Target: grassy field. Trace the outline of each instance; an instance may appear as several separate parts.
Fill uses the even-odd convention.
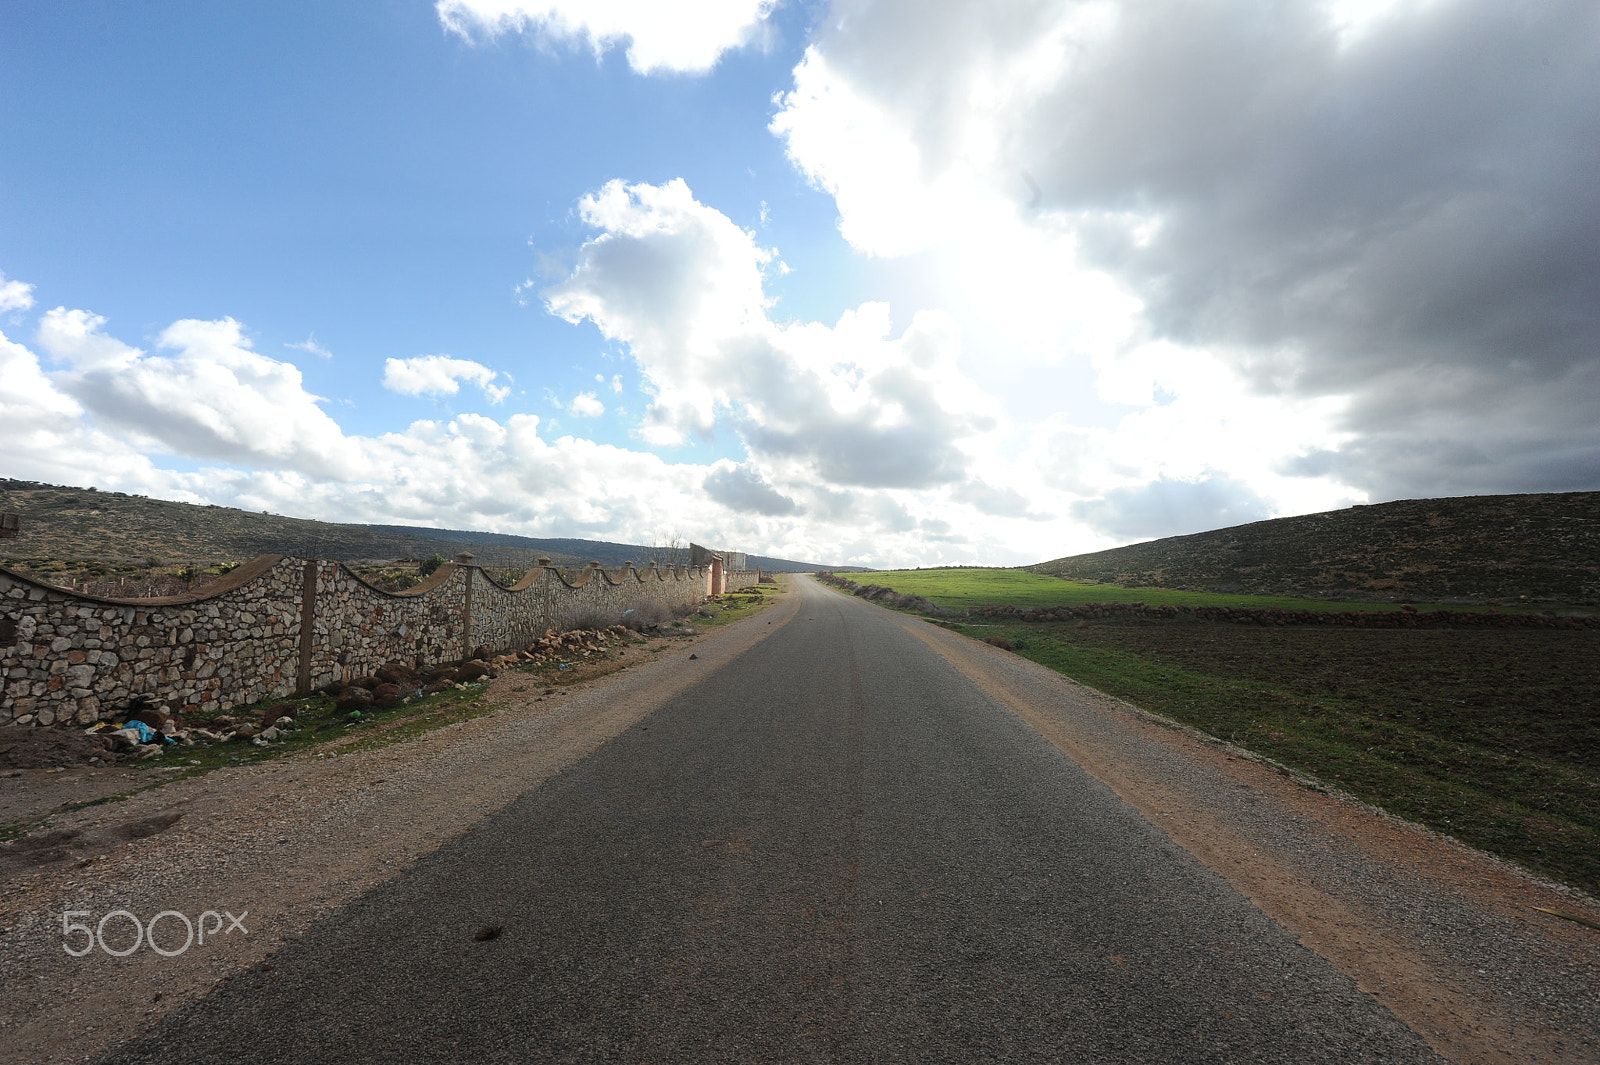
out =
[[[1168,620],[1105,619],[1085,622],[968,624],[955,629],[974,638],[1004,637],[1017,653],[1104,691],[1320,778],[1380,807],[1597,895],[1600,890],[1600,630],[1368,629],[1313,626],[1265,627],[1179,618]],[[969,569],[863,574],[855,577],[960,608],[990,604],[1041,605],[1140,600],[1150,604],[1306,607],[1307,601],[1160,591],[1077,584],[1021,571]]]
[[[1333,602],[1321,599],[1183,591],[1146,587],[1128,588],[1110,584],[1078,582],[1019,569],[952,568],[871,572],[847,575],[859,583],[884,585],[902,593],[920,595],[946,606],[963,610],[986,605],[1048,606],[1119,602],[1141,602],[1153,606],[1214,606],[1268,608],[1303,610],[1396,610],[1397,603]],[[1427,604],[1418,604],[1418,610],[1439,609]],[[1475,609],[1457,605],[1449,609]]]

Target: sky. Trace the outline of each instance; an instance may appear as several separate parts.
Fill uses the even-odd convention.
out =
[[[10,0],[0,7],[0,475],[320,519],[655,543],[687,540],[775,556],[853,565],[1017,564],[1274,517],[1402,498],[1600,488],[1600,4],[1469,0],[589,0],[293,0],[147,3]]]

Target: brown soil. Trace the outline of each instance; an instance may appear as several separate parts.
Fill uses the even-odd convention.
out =
[[[75,730],[34,728],[22,726],[0,726],[0,771],[62,767],[95,763],[110,763],[114,758],[103,743]]]

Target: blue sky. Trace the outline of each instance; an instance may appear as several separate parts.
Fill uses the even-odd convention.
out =
[[[29,278],[39,299],[88,305],[133,342],[177,319],[231,316],[246,323],[259,351],[296,360],[313,392],[352,404],[339,420],[355,433],[383,432],[400,416],[428,417],[434,402],[369,394],[385,358],[445,353],[501,368],[529,395],[522,409],[544,410],[544,388],[565,396],[594,387],[595,370],[626,371],[622,360],[596,363],[605,341],[519,302],[513,286],[540,273],[541,257],[569,258],[588,235],[572,210],[579,197],[613,178],[656,183],[679,177],[822,279],[850,270],[850,254],[834,233],[832,201],[797,175],[765,126],[803,44],[806,16],[800,8],[781,12],[769,47],[734,51],[709,75],[639,78],[618,48],[597,59],[588,48],[512,36],[479,47],[445,34],[429,4],[91,5],[40,3],[5,10],[4,125],[2,244],[9,276]],[[837,316],[846,294],[822,280],[783,293],[794,314]],[[336,359],[308,359],[282,350],[311,336]],[[624,426],[587,425],[595,439],[624,442]]]
[[[1599,488],[1600,197],[1594,192],[1598,18],[1586,4],[1544,12],[1462,0],[1338,0],[1284,10],[1252,3],[709,1],[693,4],[385,0],[381,3],[23,3],[0,7],[0,418],[11,427],[0,474],[308,516],[649,541],[673,534],[773,554],[861,563],[1020,562],[1266,517],[1404,496]]]

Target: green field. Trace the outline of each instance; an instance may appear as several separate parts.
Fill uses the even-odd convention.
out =
[[[963,610],[990,605],[1041,606],[1071,606],[1098,603],[1143,603],[1153,606],[1209,606],[1283,609],[1288,610],[1343,610],[1382,611],[1399,609],[1396,603],[1330,601],[1321,599],[1184,591],[1146,587],[1130,588],[1110,584],[1078,582],[1018,569],[950,568],[869,572],[845,575],[859,583],[883,585],[903,594],[921,595],[945,606]],[[1427,604],[1418,604],[1418,610],[1441,609]],[[1448,609],[1475,609],[1454,605]]]
[[[1317,777],[1378,806],[1590,892],[1600,894],[1600,669],[1600,629],[1360,629],[1319,625],[1262,627],[1184,617],[1028,623],[1014,620],[957,624],[955,630],[977,639],[1001,637],[1016,653],[1101,690]],[[1139,600],[1151,605],[1272,606],[1294,609],[1395,609],[1383,604],[1336,604],[1287,598],[1216,595],[1075,583],[1019,570],[947,569],[851,574],[852,578],[962,609],[995,603],[1030,607]]]

